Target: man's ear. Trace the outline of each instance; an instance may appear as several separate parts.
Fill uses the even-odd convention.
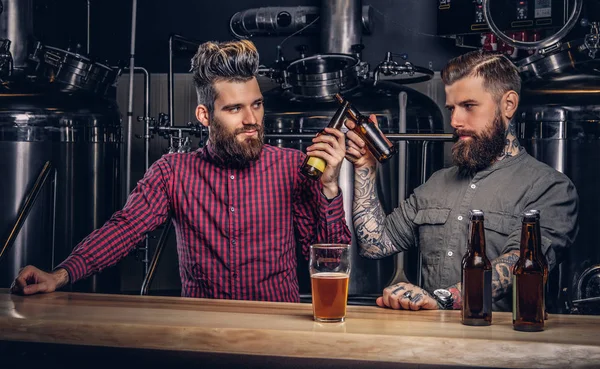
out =
[[[204,105],[198,105],[196,109],[195,114],[197,119],[203,126],[208,127],[209,125],[209,113],[208,108]]]
[[[503,117],[510,121],[514,116],[516,114],[519,102],[519,95],[514,91],[512,90],[505,93],[502,99],[501,106],[501,112]]]

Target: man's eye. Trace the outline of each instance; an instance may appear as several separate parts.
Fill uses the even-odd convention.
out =
[[[229,110],[231,113],[235,113],[239,111],[241,109],[238,107],[232,107],[234,108],[230,108]]]
[[[257,102],[254,104],[254,108],[257,109],[261,107],[262,106],[262,102]]]

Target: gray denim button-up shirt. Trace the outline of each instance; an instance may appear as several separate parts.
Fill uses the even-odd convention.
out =
[[[416,245],[420,247],[422,255],[422,287],[429,291],[454,285],[461,280],[461,260],[466,251],[469,225],[469,209],[484,210],[486,246],[486,254],[491,261],[504,253],[519,249],[521,230],[521,214],[527,209],[540,209],[540,222],[542,233],[542,248],[551,269],[560,261],[566,249],[571,246],[577,233],[578,196],[574,186],[567,176],[530,156],[524,149],[517,155],[497,162],[488,168],[479,172],[473,178],[460,176],[457,166],[436,171],[427,182],[416,189],[413,194],[386,218],[385,230],[400,252]],[[494,309],[509,311],[512,307],[510,294],[493,305]]]

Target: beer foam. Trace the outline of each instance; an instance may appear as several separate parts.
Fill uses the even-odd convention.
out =
[[[335,272],[322,272],[320,273],[316,273],[311,276],[311,278],[316,278],[323,279],[321,278],[336,279],[342,279],[349,278],[349,275],[345,273]]]

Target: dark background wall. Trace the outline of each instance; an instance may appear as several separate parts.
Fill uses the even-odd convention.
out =
[[[249,8],[271,6],[320,6],[320,0],[222,0],[218,1],[196,0],[139,0],[138,5],[136,51],[136,65],[145,67],[152,73],[165,73],[168,69],[168,39],[170,34],[177,34],[200,41],[213,40],[228,40],[233,38],[229,31],[229,19],[236,12]],[[365,47],[363,57],[374,67],[384,56],[386,51],[408,54],[411,62],[439,70],[449,58],[465,51],[454,46],[454,40],[436,37],[437,0],[365,0],[362,5],[371,5],[374,10],[375,25],[373,34],[362,36]],[[107,60],[111,63],[122,61],[128,64],[130,45],[131,23],[131,0],[91,0],[91,55],[100,60]],[[35,0],[35,36],[46,44],[65,49],[80,44],[85,51],[86,43],[86,24],[87,0]],[[262,64],[269,64],[276,59],[276,47],[286,36],[259,36],[252,39],[260,50]],[[309,45],[309,53],[317,53],[319,41],[318,34],[294,36],[282,45],[285,57],[292,60],[298,56],[293,46],[304,44]],[[175,61],[175,72],[186,72],[189,68],[189,58],[183,56]]]

